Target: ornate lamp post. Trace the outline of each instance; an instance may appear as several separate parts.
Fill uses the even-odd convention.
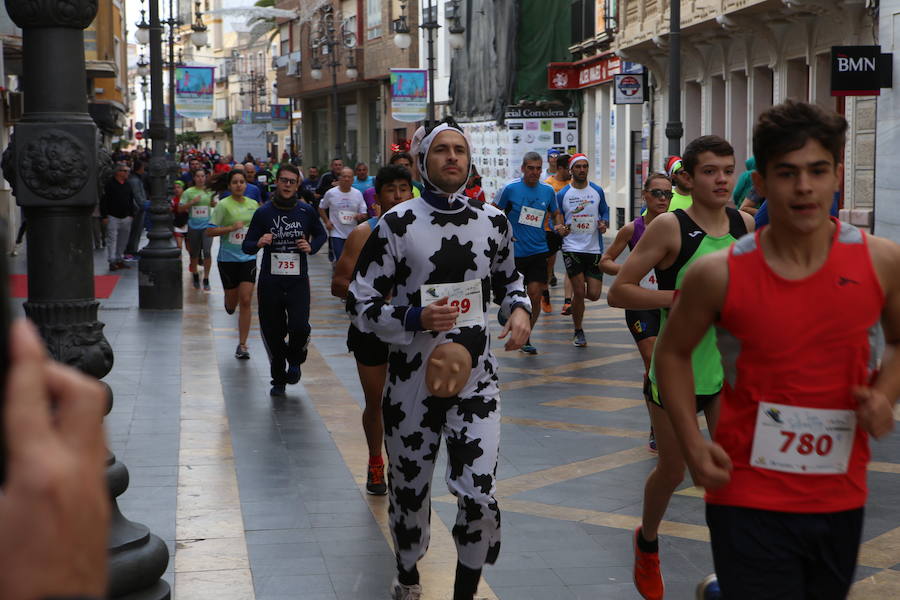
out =
[[[342,157],[342,145],[340,137],[340,129],[341,117],[338,102],[337,71],[341,64],[339,52],[342,47],[347,51],[348,55],[346,59],[347,65],[346,76],[350,79],[355,79],[358,75],[355,60],[355,49],[357,42],[355,34],[347,28],[346,23],[341,22],[338,31],[335,21],[341,17],[335,14],[334,7],[329,4],[322,7],[316,11],[317,22],[310,37],[313,59],[311,75],[316,80],[321,80],[323,75],[321,57],[325,56],[329,57],[328,65],[331,69],[332,77],[332,105],[334,113],[334,121],[335,151],[333,158]]]
[[[151,185],[150,230],[147,235],[149,243],[140,250],[139,273],[139,306],[143,309],[182,309],[182,276],[181,253],[174,242],[171,223],[172,217],[167,199],[166,177],[171,165],[165,156],[164,143],[167,133],[163,107],[162,56],[161,38],[162,34],[158,0],[149,0],[150,8],[149,38],[150,66],[151,112],[149,122],[148,137],[151,141],[151,159],[149,165],[149,173]],[[171,145],[174,150],[174,119],[171,134]],[[173,109],[174,102],[170,102]]]
[[[24,116],[15,128],[15,138],[3,155],[3,170],[28,221],[28,300],[23,304],[27,315],[37,324],[52,356],[100,379],[112,369],[113,353],[97,318],[99,302],[95,301],[90,218],[103,182],[111,175],[112,165],[108,153],[98,150],[99,139],[96,127],[88,113],[83,30],[91,24],[97,12],[97,0],[6,0],[6,8],[13,21],[23,30]],[[169,600],[169,585],[161,579],[169,559],[166,545],[145,526],[128,520],[120,513],[115,499],[128,488],[128,471],[112,454],[108,460],[107,478],[112,500],[112,521],[109,539],[110,578],[107,596],[114,599]]]
[[[436,121],[434,93],[435,57],[434,48],[435,32],[441,27],[437,20],[437,7],[432,0],[427,0],[427,5],[423,6],[424,11],[423,22],[418,26],[426,31],[427,37],[428,88],[429,92],[429,99],[427,111],[428,124]],[[461,49],[465,44],[465,29],[461,23],[459,0],[452,0],[448,42],[452,49]],[[401,14],[396,24],[394,42],[399,49],[407,49],[411,44],[410,29],[406,14],[407,0],[400,0]]]
[[[681,97],[680,14],[680,2],[670,2],[669,58],[668,71],[669,86],[668,111],[668,120],[665,131],[668,141],[668,155],[681,155],[681,139],[683,135],[683,126],[681,120]]]

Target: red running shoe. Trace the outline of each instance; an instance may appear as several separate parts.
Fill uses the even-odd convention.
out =
[[[642,552],[637,543],[640,527],[635,530],[633,538],[633,545],[635,558],[633,578],[636,589],[645,600],[664,600],[664,583],[660,570],[659,553]]]

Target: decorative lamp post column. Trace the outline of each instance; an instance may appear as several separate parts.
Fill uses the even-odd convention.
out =
[[[148,136],[152,143],[151,158],[149,165],[149,173],[151,185],[150,230],[148,234],[148,244],[140,250],[139,273],[139,306],[143,309],[182,309],[182,272],[181,253],[173,240],[172,217],[166,193],[166,176],[169,169],[169,161],[165,158],[164,145],[166,130],[163,106],[162,59],[161,37],[162,27],[159,17],[158,0],[150,0],[150,22],[149,45],[150,49],[151,111]]]
[[[670,2],[670,31],[668,39],[669,51],[668,77],[669,81],[668,100],[668,120],[665,131],[668,142],[668,155],[681,155],[681,139],[683,135],[683,125],[681,121],[681,69],[680,36],[680,2]]]
[[[28,222],[28,299],[24,305],[26,314],[38,327],[52,357],[102,379],[113,367],[113,352],[103,333],[103,325],[97,318],[99,305],[94,296],[93,255],[90,218],[103,184],[111,176],[112,166],[108,153],[100,147],[97,129],[88,112],[83,30],[91,24],[98,10],[97,0],[6,0],[6,8],[13,21],[23,30],[23,76],[25,107],[23,118],[16,124],[14,139],[3,154],[3,171]],[[112,503],[112,516],[109,540],[110,564],[108,599],[169,600],[169,585],[160,578],[168,564],[168,551],[164,543],[145,526],[125,519],[114,500],[128,488],[128,471],[111,453],[108,460],[107,477]]]
[[[338,68],[342,65],[338,51],[342,46],[348,52],[346,76],[350,79],[356,79],[358,72],[356,68],[354,52],[357,42],[356,35],[346,27],[346,23],[341,22],[338,30],[334,20],[341,18],[335,14],[334,8],[330,5],[326,5],[317,10],[318,23],[310,37],[313,59],[311,75],[316,80],[321,80],[323,75],[320,55],[327,54],[329,58],[328,65],[331,69],[332,79],[332,106],[334,113],[335,152],[332,158],[343,158],[340,132],[341,116],[339,106],[337,77]]]

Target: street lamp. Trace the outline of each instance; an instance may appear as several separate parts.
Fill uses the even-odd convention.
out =
[[[310,74],[314,80],[321,80],[323,73],[319,55],[327,55],[330,59],[328,65],[331,69],[332,77],[332,105],[334,114],[335,158],[342,157],[340,134],[340,112],[338,104],[337,71],[341,64],[338,50],[342,47],[347,51],[346,77],[354,80],[358,75],[355,62],[355,49],[357,42],[355,34],[347,27],[346,23],[341,22],[339,31],[334,23],[339,17],[330,4],[320,7],[316,12],[318,21],[310,37],[313,59],[312,68]]]
[[[150,218],[151,228],[147,235],[148,244],[140,250],[139,272],[139,307],[143,309],[182,309],[182,280],[181,253],[174,242],[172,231],[172,216],[167,199],[166,178],[171,166],[165,155],[165,139],[170,136],[172,150],[174,151],[174,128],[167,133],[164,105],[162,43],[163,25],[173,19],[160,20],[159,0],[150,0],[150,38],[149,42],[150,64],[150,111],[148,136],[151,141],[151,159],[149,164],[150,184]],[[170,82],[170,105],[174,109],[174,70]],[[174,62],[173,49],[170,45],[170,65]],[[174,123],[174,111],[171,115]],[[170,14],[172,9],[170,0]]]
[[[137,74],[141,77],[145,78],[149,75],[150,71],[150,67],[149,62],[147,62],[143,53],[139,57],[137,64]]]
[[[427,0],[427,5],[423,7],[423,21],[419,27],[427,31],[427,55],[429,83],[428,87],[429,97],[427,118],[429,123],[435,123],[434,79],[435,73],[435,64],[434,41],[435,31],[440,28],[437,18],[437,8],[433,0]],[[448,30],[448,43],[452,49],[461,49],[465,44],[465,29],[461,24],[459,0],[451,0],[451,24]],[[399,48],[404,49],[408,48],[411,44],[410,28],[408,24],[406,12],[408,0],[400,0],[401,14],[395,26],[394,44]]]
[[[207,27],[202,19],[202,13],[200,10],[200,0],[195,0],[195,20],[191,27],[192,31],[191,38],[192,43],[198,50],[206,45],[208,40]]]
[[[150,35],[149,34],[150,25],[145,21],[145,10],[141,8],[140,12],[142,17],[140,22],[136,24],[137,29],[135,33],[135,39],[139,45],[143,46],[148,44]]]

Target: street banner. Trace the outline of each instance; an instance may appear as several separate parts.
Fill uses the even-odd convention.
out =
[[[242,160],[248,153],[256,159],[267,157],[267,145],[266,124],[234,124],[232,129],[233,139],[233,155],[236,160]]]
[[[270,106],[270,115],[271,125],[273,129],[283,129],[289,126],[291,106],[287,104],[281,105],[274,104]]]
[[[391,113],[393,119],[402,122],[414,122],[421,121],[426,118],[428,101],[428,86],[427,69],[403,69],[397,68],[390,70],[391,90]]]
[[[197,67],[183,66],[176,68],[175,77],[175,96],[176,112],[186,118],[200,118],[211,117],[213,110],[214,88],[214,67]]]

